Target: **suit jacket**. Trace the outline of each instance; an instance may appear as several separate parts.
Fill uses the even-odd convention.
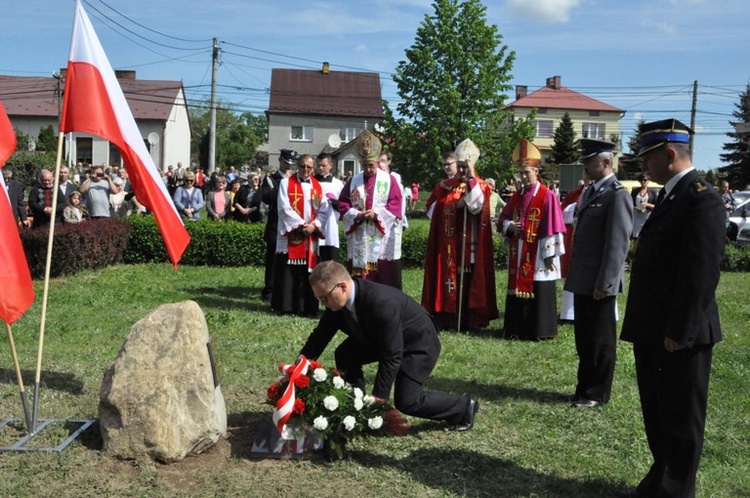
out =
[[[318,325],[312,332],[300,353],[310,358],[317,359],[340,329],[352,339],[360,343],[361,347],[376,352],[379,363],[372,394],[384,399],[388,398],[393,384],[399,371],[419,382],[426,382],[439,355],[441,348],[437,328],[431,316],[421,305],[399,290],[392,287],[355,277],[355,308],[359,327],[355,327],[346,308],[336,312],[326,309]]]
[[[264,234],[264,238],[267,244],[272,244],[275,248],[277,234],[278,222],[278,213],[277,209],[278,201],[278,192],[280,183],[284,176],[278,170],[272,174],[267,174],[261,183],[261,188],[262,202],[269,206]]]
[[[650,188],[648,190],[648,195],[647,202],[651,204],[655,204],[657,197],[657,193],[654,189]],[[634,188],[631,193],[632,201],[635,206],[637,196],[641,188]]]
[[[79,191],[78,187],[74,183],[69,180],[67,180],[65,184],[60,184],[59,187],[58,197],[62,197],[65,201],[67,205],[68,200],[71,193],[75,191]],[[64,191],[63,189],[64,186]]]
[[[720,265],[723,257],[726,238],[724,205],[718,192],[694,170],[686,174],[653,211],[644,225],[634,249],[635,255],[631,270],[631,281],[621,337],[625,341],[649,344],[662,344],[665,336],[688,346],[715,344],[722,339],[715,292],[720,276]]]
[[[49,223],[52,215],[44,213],[44,190],[40,185],[33,188],[29,195],[28,203],[34,217],[34,226],[36,227],[50,224]],[[57,223],[62,223],[63,219],[63,211],[67,203],[67,201],[64,196],[59,195],[59,191],[56,208],[55,221]]]
[[[622,292],[624,279],[624,265],[630,245],[630,237],[632,232],[633,204],[627,190],[612,176],[605,181],[589,199],[586,190],[579,200],[572,251],[572,256],[564,289],[570,292],[590,296],[597,289],[603,291],[612,296]]]
[[[25,222],[27,219],[26,206],[24,202],[24,192],[23,185],[18,181],[11,178],[8,183],[8,195],[11,207],[16,221],[20,220]]]

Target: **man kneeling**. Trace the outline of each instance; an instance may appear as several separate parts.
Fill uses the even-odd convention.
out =
[[[327,308],[299,354],[316,360],[338,331],[342,330],[348,337],[335,350],[335,361],[345,380],[354,386],[364,390],[365,386],[362,365],[379,362],[372,392],[373,396],[387,399],[394,384],[394,406],[405,414],[426,419],[446,421],[456,432],[472,429],[479,404],[475,398],[439,392],[424,391],[424,386],[437,361],[441,348],[437,328],[432,318],[422,306],[398,289],[356,277],[352,278],[344,266],[334,261],[325,261],[317,265],[308,278],[315,297]]]

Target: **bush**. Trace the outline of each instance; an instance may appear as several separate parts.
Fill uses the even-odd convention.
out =
[[[750,271],[750,247],[740,246],[732,244],[727,244],[725,251],[725,256],[722,262],[722,271],[737,272],[746,272]]]
[[[95,269],[123,262],[123,255],[129,243],[130,225],[120,220],[99,219],[86,221],[79,224],[56,225],[54,233],[53,251],[49,276],[54,277],[75,273],[86,269]],[[30,269],[33,278],[44,278],[49,232],[49,227],[21,231],[21,239]]]

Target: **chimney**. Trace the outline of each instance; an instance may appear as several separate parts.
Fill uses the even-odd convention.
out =
[[[121,79],[134,80],[136,79],[136,71],[134,70],[115,70],[115,74],[117,79]]]
[[[516,100],[517,100],[527,95],[528,90],[527,86],[517,85],[516,88]]]
[[[561,86],[561,77],[559,75],[547,78],[546,82],[546,86],[553,89],[559,89]]]
[[[323,62],[322,69],[322,74],[327,75],[329,72],[329,63],[327,62]]]

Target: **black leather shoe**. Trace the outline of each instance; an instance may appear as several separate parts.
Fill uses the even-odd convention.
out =
[[[479,402],[475,398],[471,397],[463,420],[459,424],[455,425],[450,429],[460,432],[469,430],[473,427],[476,414],[479,410]]]
[[[642,493],[635,488],[632,489],[624,490],[617,493],[616,496],[618,498],[647,498],[647,495]]]
[[[578,408],[591,408],[604,406],[602,402],[596,400],[582,399],[584,398],[573,401],[571,403],[573,407]]]

